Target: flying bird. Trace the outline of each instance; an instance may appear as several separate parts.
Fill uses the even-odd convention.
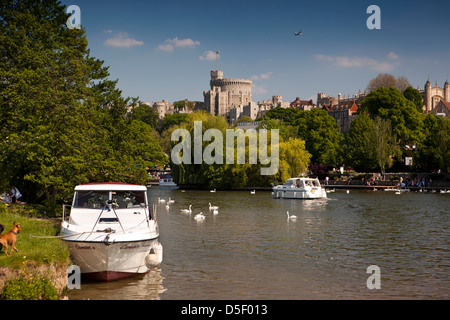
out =
[[[303,34],[301,30],[297,32],[294,32],[295,37],[296,36],[299,36]]]

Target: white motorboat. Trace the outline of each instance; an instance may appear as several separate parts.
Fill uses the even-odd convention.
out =
[[[283,185],[278,185],[273,188],[273,194],[275,198],[298,199],[310,199],[327,198],[326,191],[321,185],[318,179],[300,177],[296,178],[291,178],[286,181]]]
[[[91,278],[104,281],[110,281],[128,277],[141,273],[145,273],[162,262],[162,246],[159,242],[159,230],[156,215],[155,207],[150,210],[145,186],[120,183],[91,183],[83,185],[76,186],[72,205],[70,211],[70,216],[66,216],[66,210],[64,210],[61,231],[62,239],[68,243],[73,263],[79,267],[82,274]]]

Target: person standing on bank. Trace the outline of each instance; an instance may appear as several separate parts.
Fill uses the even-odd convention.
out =
[[[11,185],[10,184],[11,191],[10,196],[11,194],[11,203],[15,204],[17,201],[22,195],[18,189],[15,186]]]

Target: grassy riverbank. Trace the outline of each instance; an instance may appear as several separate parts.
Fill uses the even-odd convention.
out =
[[[69,262],[69,251],[67,247],[61,240],[56,238],[51,239],[36,238],[31,236],[49,237],[56,235],[59,229],[59,220],[48,219],[42,216],[42,208],[20,204],[7,206],[0,203],[0,223],[6,227],[3,233],[7,233],[11,228],[15,220],[21,225],[21,231],[18,235],[16,245],[18,252],[14,252],[9,256],[5,255],[3,247],[0,253],[0,298],[7,299],[27,299],[60,298],[63,294],[67,279],[66,269]],[[49,296],[46,292],[50,291],[57,293]]]

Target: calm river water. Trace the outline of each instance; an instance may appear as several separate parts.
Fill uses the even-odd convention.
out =
[[[225,191],[196,191],[166,190],[153,186],[149,190],[151,202],[158,203],[158,198],[176,200],[167,210],[165,204],[158,204],[158,216],[161,242],[164,248],[164,258],[161,266],[147,274],[116,282],[100,283],[83,281],[80,290],[71,290],[68,299],[274,299],[449,299],[450,289],[450,194],[405,192],[398,196],[394,192],[378,191],[338,191],[329,194],[327,200],[294,200],[272,199],[271,192]],[[366,273],[370,264],[380,267],[381,288],[368,290],[366,282],[371,273]],[[199,222],[192,217],[201,211],[206,215],[206,220]],[[298,217],[297,221],[287,221],[286,210]],[[191,203],[193,211],[191,215],[181,213],[181,209],[188,208]],[[220,208],[215,216],[209,209],[209,203]]]

